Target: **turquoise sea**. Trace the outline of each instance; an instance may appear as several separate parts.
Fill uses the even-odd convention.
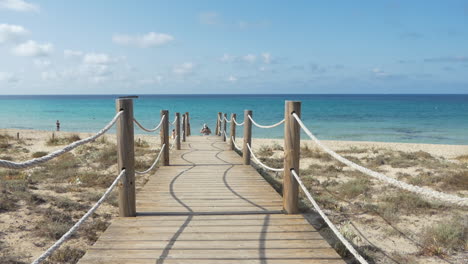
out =
[[[261,124],[272,124],[284,118],[284,100],[302,100],[302,117],[307,126],[321,139],[365,141],[405,142],[447,144],[461,144],[468,145],[468,95],[139,95],[134,104],[135,117],[147,127],[153,126],[159,121],[161,108],[170,111],[172,122],[174,112],[190,112],[192,131],[194,135],[205,122],[214,129],[217,112],[235,113],[243,119],[243,109],[253,110],[254,119]],[[0,128],[16,128],[21,129],[54,130],[56,119],[60,120],[63,131],[95,132],[102,128],[115,114],[115,99],[120,95],[43,95],[41,96],[0,96]],[[282,126],[272,129],[254,128],[253,136],[264,138],[282,138],[283,128]],[[240,128],[238,134],[242,134]]]

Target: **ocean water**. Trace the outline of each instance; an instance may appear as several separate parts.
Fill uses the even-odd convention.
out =
[[[204,122],[214,130],[217,112],[237,113],[239,122],[243,117],[243,109],[253,110],[253,119],[262,124],[273,124],[284,118],[284,100],[302,100],[302,118],[311,131],[320,139],[338,140],[400,142],[448,144],[461,144],[468,145],[468,95],[139,95],[139,99],[134,99],[134,113],[136,118],[147,127],[151,127],[158,123],[161,109],[170,110],[171,122],[175,112],[190,112],[192,130],[192,134],[197,134]],[[46,96],[0,96],[0,128],[36,129],[54,131],[56,120],[60,120],[62,131],[97,132],[115,115],[115,100],[119,95],[48,95]],[[283,126],[272,129],[253,128],[253,136],[261,138],[283,138]],[[238,135],[242,136],[242,129],[238,129]]]

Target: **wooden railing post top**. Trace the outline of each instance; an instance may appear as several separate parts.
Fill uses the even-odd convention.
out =
[[[119,108],[116,110],[120,111],[124,110],[129,107],[133,108],[133,99],[131,98],[119,98],[117,99],[116,100],[116,106]]]

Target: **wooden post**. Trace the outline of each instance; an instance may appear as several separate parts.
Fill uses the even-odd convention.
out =
[[[299,212],[298,207],[298,183],[290,171],[293,169],[299,174],[300,148],[300,127],[296,119],[292,115],[292,113],[296,113],[300,118],[301,114],[301,102],[297,101],[285,101],[285,114],[284,137],[284,165],[283,188],[283,208],[287,214],[295,214]]]
[[[230,148],[231,150],[235,150],[234,139],[235,141],[236,135],[236,123],[233,121],[236,120],[236,114],[234,113],[232,113],[231,116],[230,134],[231,137],[230,142]]]
[[[216,126],[215,135],[219,136],[221,125],[221,123],[220,122],[222,113],[220,112],[219,111],[217,117]]]
[[[183,114],[182,119],[182,142],[186,142],[186,116],[187,115]]]
[[[247,146],[248,143],[251,147],[251,139],[252,125],[251,121],[248,116],[250,115],[252,118],[252,111],[250,110],[245,110],[244,113],[244,132],[243,139],[244,137],[243,144],[243,164],[246,165],[250,165],[250,162],[251,154]]]
[[[135,160],[134,155],[134,134],[133,111],[133,100],[128,98],[121,98],[116,100],[116,112],[124,111],[117,121],[117,140],[118,162],[118,174],[125,168],[125,174],[121,179],[119,185],[119,215],[122,217],[132,217],[136,216],[135,187],[135,175],[134,164]]]
[[[180,113],[177,112],[175,115],[176,115],[175,129],[176,143],[176,150],[180,150],[181,148],[181,136],[180,123],[181,125],[180,118]]]
[[[190,125],[190,121],[189,112],[186,112],[186,136],[190,136],[191,134]]]
[[[20,138],[20,134],[21,133],[17,132],[17,140],[21,139]]]
[[[190,134],[189,133],[189,114],[187,111],[185,114],[185,125],[184,127],[185,135],[187,138]]]
[[[226,135],[227,121],[227,115],[225,112],[223,116],[224,117],[223,120],[223,140],[225,143],[226,139]]]
[[[161,110],[161,118],[165,117],[163,121],[160,129],[161,147],[165,144],[165,147],[162,153],[161,161],[161,165],[164,166],[169,166],[169,152],[170,148],[169,133],[169,111],[167,110]]]

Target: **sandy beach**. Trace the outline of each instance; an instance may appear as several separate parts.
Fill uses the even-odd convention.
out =
[[[459,156],[468,154],[468,145],[454,145],[434,144],[412,143],[379,142],[357,141],[346,141],[324,140],[322,142],[333,150],[348,149],[353,147],[370,148],[383,148],[396,151],[424,151],[436,156],[441,156],[448,159],[453,159]],[[82,138],[93,135],[93,133],[73,132],[68,132],[60,131],[60,132],[37,130],[7,129],[0,129],[0,133],[6,133],[14,137],[20,132],[20,138],[27,139],[31,144],[31,151],[50,151],[54,149],[54,147],[34,143],[34,141],[42,141],[53,136],[54,133],[56,137],[72,135],[78,135]],[[252,138],[252,147],[256,150],[263,145],[269,145],[276,144],[283,145],[283,139],[278,139]],[[135,139],[141,138],[149,142],[149,143],[158,145],[160,143],[159,134],[152,135],[144,134],[135,134]],[[301,144],[313,146],[314,144],[312,140],[301,140]],[[115,134],[108,133],[105,135],[110,140],[115,142],[116,136]],[[242,142],[243,138],[238,138],[235,142]]]
[[[457,264],[468,255],[456,247],[438,255],[433,253],[443,249],[431,249],[421,237],[427,236],[427,230],[443,222],[460,221],[466,217],[466,210],[437,203],[427,203],[416,196],[399,190],[346,168],[319,151],[311,140],[302,140],[301,145],[301,175],[307,185],[335,223],[347,234],[347,238],[378,263],[394,263],[390,259],[397,259],[405,263],[443,263],[441,256]],[[23,239],[39,233],[38,228],[44,220],[44,210],[52,210],[69,216],[72,203],[76,210],[70,223],[90,206],[98,193],[102,192],[108,182],[102,182],[100,187],[77,184],[77,180],[90,174],[89,167],[100,175],[106,175],[111,181],[116,171],[115,161],[95,158],[106,151],[108,156],[114,153],[116,138],[115,134],[106,134],[104,139],[98,140],[87,147],[72,151],[70,162],[75,160],[69,167],[65,167],[54,175],[44,176],[41,168],[29,169],[16,174],[1,168],[3,182],[28,180],[26,192],[39,201],[35,208],[31,207],[31,201],[18,201],[18,205],[0,213],[0,230],[7,230],[0,236],[3,242],[0,249],[8,258],[29,262],[57,239],[40,236],[38,241]],[[396,179],[468,198],[466,183],[468,145],[454,145],[345,141],[323,141],[327,146],[346,157]],[[8,143],[0,154],[0,158],[21,161],[30,159],[33,154],[39,152],[51,152],[61,148],[66,144],[50,145],[51,137],[62,139],[77,137],[81,139],[93,135],[88,133],[8,129],[0,129],[0,133]],[[91,234],[81,231],[76,238],[66,243],[65,252],[75,254],[78,259],[106,227],[112,217],[116,217],[116,202],[103,206],[92,223],[104,223]],[[264,162],[273,167],[282,167],[282,149],[283,141],[279,139],[255,139],[251,142],[256,155]],[[147,135],[136,134],[138,160],[143,161],[142,168],[149,165],[160,146],[159,134]],[[271,180],[281,185],[281,174],[269,173]],[[304,203],[303,212],[313,213],[302,195]],[[145,184],[145,178],[138,178],[137,189]],[[242,138],[237,138],[237,144],[241,146]],[[370,251],[367,240],[373,245]],[[67,204],[63,209],[60,205]]]

